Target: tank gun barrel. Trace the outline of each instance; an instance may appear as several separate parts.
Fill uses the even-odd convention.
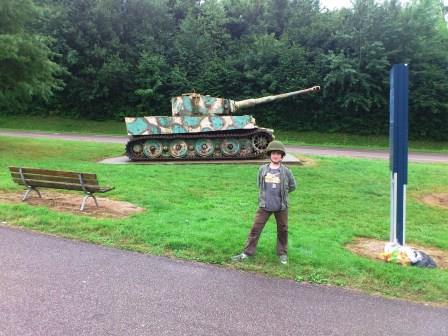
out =
[[[320,86],[313,86],[313,87],[301,90],[286,93],[258,98],[253,98],[234,102],[235,111],[241,109],[252,107],[261,104],[267,103],[284,99],[288,97],[309,93],[316,92],[320,91]]]

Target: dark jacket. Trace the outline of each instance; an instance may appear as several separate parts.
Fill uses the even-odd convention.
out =
[[[288,193],[294,191],[296,188],[296,182],[294,177],[291,171],[285,166],[282,163],[280,166],[280,178],[281,180],[280,189],[282,201],[282,205],[281,210],[285,210],[288,206]],[[265,182],[264,181],[269,169],[269,162],[268,164],[262,165],[259,169],[258,177],[259,199],[259,208],[266,208]]]

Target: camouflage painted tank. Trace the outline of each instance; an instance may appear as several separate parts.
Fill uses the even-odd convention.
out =
[[[268,144],[274,139],[273,130],[264,128],[258,127],[254,118],[249,115],[232,115],[237,111],[260,104],[266,103],[301,94],[319,91],[320,87],[316,86],[308,89],[261,98],[236,101],[229,99],[206,96],[196,93],[188,93],[171,99],[172,105],[172,117],[164,116],[125,118],[128,134],[130,138],[126,146],[126,154],[133,161],[156,160],[202,160],[225,159],[247,159],[263,157]]]

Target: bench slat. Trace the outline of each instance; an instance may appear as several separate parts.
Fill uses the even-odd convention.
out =
[[[42,181],[61,182],[69,183],[80,184],[79,178],[78,176],[74,177],[53,176],[49,175],[41,175],[26,173],[24,173],[24,176],[25,180],[38,180]],[[98,182],[96,178],[92,179],[93,178],[85,178],[83,175],[83,180],[85,184],[94,185],[98,185]],[[15,179],[21,179],[21,177],[20,173],[16,172],[11,172],[11,176]]]
[[[66,177],[76,177],[80,174],[82,174],[84,178],[87,178],[96,179],[96,174],[86,173],[72,172],[53,170],[49,170],[33,168],[25,168],[25,167],[21,169],[23,173],[27,173],[41,175],[57,176]],[[19,173],[21,168],[17,167],[9,167],[9,171]]]
[[[78,184],[58,182],[47,181],[35,180],[29,180],[27,179],[26,181],[28,185],[35,187],[52,188],[60,189],[75,190],[84,191],[79,183]],[[86,185],[88,184],[84,185],[85,189],[90,192],[101,192],[102,188],[101,188],[97,185]],[[19,184],[20,185],[25,185],[23,181],[19,178],[13,178],[13,181]]]

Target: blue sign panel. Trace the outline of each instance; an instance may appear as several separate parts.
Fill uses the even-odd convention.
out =
[[[389,132],[390,146],[390,161],[391,183],[391,234],[390,238],[391,242],[397,242],[404,246],[405,238],[406,190],[408,170],[408,64],[397,64],[392,67],[390,74],[390,128]]]

